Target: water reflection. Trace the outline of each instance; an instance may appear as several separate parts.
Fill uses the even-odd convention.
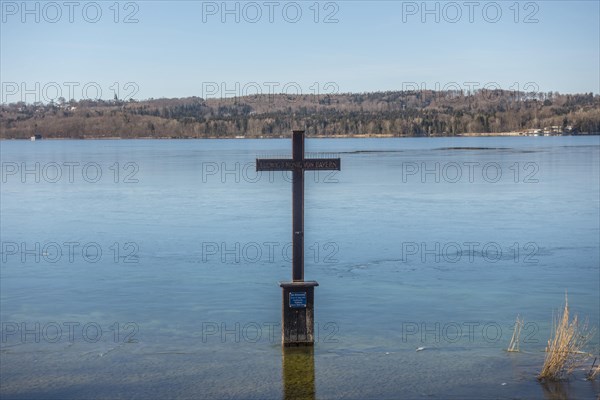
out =
[[[541,385],[545,399],[552,400],[567,400],[573,397],[569,397],[569,385],[567,381],[559,381],[553,382],[549,381],[547,382],[543,382]]]
[[[282,348],[283,388],[283,400],[315,400],[315,388],[314,347],[308,346],[306,347],[286,347]]]

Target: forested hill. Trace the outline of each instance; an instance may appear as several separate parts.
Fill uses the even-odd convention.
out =
[[[581,134],[600,132],[600,96],[592,94],[524,93],[499,90],[489,91],[481,90],[473,94],[465,95],[459,92],[407,91],[325,95],[266,95],[221,99],[202,99],[197,97],[174,99],[153,99],[141,101],[94,101],[88,100],[41,104],[14,103],[0,106],[0,126],[2,138],[28,138],[38,133],[45,138],[155,137],[160,138],[248,137],[277,137],[288,134],[291,129],[306,128],[309,135],[337,136],[349,135],[446,136],[474,133],[520,132],[525,133],[543,132]]]

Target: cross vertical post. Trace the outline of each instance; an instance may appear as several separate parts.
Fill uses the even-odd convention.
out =
[[[304,281],[304,169],[296,168],[293,171],[292,195],[293,199],[292,209],[293,217],[292,225],[293,233],[293,248],[292,281],[296,282],[300,282]],[[293,131],[293,158],[294,162],[302,162],[304,158],[304,131]]]

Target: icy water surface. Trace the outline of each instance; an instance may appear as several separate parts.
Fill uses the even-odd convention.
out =
[[[277,282],[290,279],[291,187],[287,174],[254,172],[255,157],[290,155],[291,140],[81,141],[0,142],[2,162],[1,223],[2,256],[0,289],[2,330],[0,395],[4,399],[58,398],[329,399],[466,398],[596,398],[600,384],[582,381],[584,371],[578,370],[567,384],[543,387],[534,379],[541,366],[553,311],[562,305],[567,290],[572,311],[589,319],[590,326],[599,326],[600,141],[597,137],[439,138],[417,139],[307,139],[307,152],[342,158],[342,172],[306,173],[306,279],[317,280],[316,311],[318,339],[313,352],[281,352],[280,337],[281,294]],[[517,313],[525,319],[520,353],[505,353]],[[588,349],[597,354],[600,348],[597,335]]]

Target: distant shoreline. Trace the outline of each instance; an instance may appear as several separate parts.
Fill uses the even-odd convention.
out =
[[[462,94],[422,90],[313,96],[296,96],[278,95],[263,97],[247,97],[206,100],[198,97],[136,101],[97,101],[87,100],[63,102],[56,104],[32,104],[15,103],[0,106],[0,130],[4,138],[21,138],[26,140],[35,135],[41,138],[99,139],[164,139],[197,138],[219,139],[287,137],[293,127],[306,127],[306,137],[372,138],[411,137],[459,137],[574,135],[590,132],[600,132],[600,96],[588,93],[571,95],[519,93],[499,90]]]
[[[354,138],[358,139],[371,138],[396,138],[400,139],[409,138],[431,138],[490,137],[560,137],[583,136],[599,136],[600,132],[579,134],[551,134],[547,135],[541,134],[533,134],[518,132],[504,132],[500,133],[465,133],[456,135],[412,136],[403,136],[380,134],[346,135],[337,135],[333,136],[327,135],[317,135],[307,137],[313,139],[343,139]],[[153,140],[243,140],[250,139],[254,140],[273,139],[284,139],[288,136],[280,135],[281,136],[255,137],[237,137],[233,136],[227,137],[200,137],[196,138],[192,137],[169,137],[145,136],[127,138],[117,137],[87,137],[83,138],[77,137],[55,137],[36,139],[35,141],[54,140]],[[0,137],[0,141],[31,141],[31,138],[4,138]]]

